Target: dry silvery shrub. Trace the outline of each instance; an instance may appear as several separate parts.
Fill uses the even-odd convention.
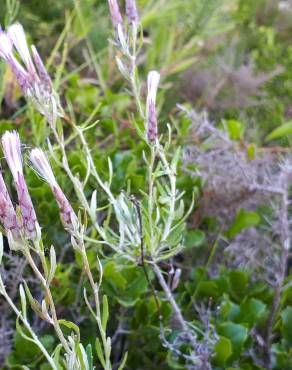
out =
[[[203,198],[202,204],[205,215],[216,216],[224,231],[229,229],[229,245],[225,250],[227,258],[226,263],[236,268],[247,269],[252,272],[253,278],[267,282],[273,291],[273,299],[266,325],[266,329],[261,333],[257,333],[264,356],[264,367],[271,370],[273,358],[272,348],[274,327],[285,287],[285,279],[287,275],[289,255],[291,246],[291,231],[289,190],[292,182],[292,160],[290,154],[275,157],[268,154],[257,156],[256,150],[251,159],[249,155],[248,148],[243,142],[232,141],[226,132],[215,127],[208,119],[206,113],[201,114],[182,108],[192,121],[192,135],[197,144],[188,146],[185,151],[184,162],[185,171],[194,176],[199,175],[205,181],[205,193],[212,194],[211,202]],[[261,216],[258,221],[256,228],[246,228],[251,225],[243,226],[230,236],[230,223],[242,208],[248,211],[259,210],[260,206],[270,212],[260,212]],[[195,170],[189,167],[195,163]]]
[[[184,74],[181,86],[182,93],[186,100],[198,107],[204,107],[209,110],[216,113],[231,109],[240,109],[266,104],[266,97],[263,88],[265,84],[283,72],[284,68],[280,65],[276,66],[273,71],[259,73],[255,64],[249,55],[242,52],[239,40],[234,36],[230,42],[226,36],[216,41],[214,46],[210,40],[211,46],[209,50],[207,42],[206,49],[196,67],[193,67]],[[229,45],[220,55],[215,57],[215,62],[212,58],[212,49],[223,42]],[[206,61],[206,52],[209,54],[212,61],[210,66]]]
[[[269,153],[264,153],[257,155],[253,159],[249,159],[247,147],[238,142],[231,140],[227,132],[216,127],[209,119],[206,113],[199,114],[194,111],[188,111],[187,114],[192,121],[191,132],[191,136],[195,144],[188,145],[185,149],[183,162],[185,171],[193,176],[200,176],[204,182],[203,195],[201,201],[200,212],[206,216],[215,216],[220,223],[228,227],[240,209],[243,208],[249,211],[253,211],[277,194],[281,187],[281,181],[279,175],[282,170],[282,160]]]
[[[228,230],[241,209],[249,212],[254,211],[263,206],[270,208],[270,216],[265,216],[264,225],[259,228],[248,229],[242,232],[232,241],[227,250],[234,259],[235,267],[250,267],[259,268],[266,271],[265,277],[273,276],[273,272],[280,262],[281,248],[279,247],[283,225],[282,197],[287,191],[291,178],[291,159],[289,155],[284,156],[274,155],[268,152],[256,153],[253,159],[249,159],[247,145],[231,140],[227,132],[216,127],[209,120],[206,113],[200,114],[194,111],[187,111],[188,117],[192,120],[191,133],[196,145],[188,145],[184,153],[184,170],[193,176],[199,176],[203,179],[204,185],[199,209],[202,217],[216,217],[223,230]]]

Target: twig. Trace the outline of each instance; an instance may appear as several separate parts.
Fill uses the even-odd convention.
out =
[[[290,242],[291,244],[290,235],[289,225],[288,210],[289,205],[288,192],[288,174],[284,172],[282,175],[283,192],[281,201],[282,203],[279,216],[280,226],[281,257],[280,262],[279,270],[279,274],[275,288],[271,310],[268,319],[265,336],[264,357],[265,365],[267,369],[272,369],[272,355],[271,351],[273,328],[279,309],[282,289],[284,282],[286,274],[288,260],[289,254]]]
[[[25,316],[22,312],[18,310],[18,309],[15,305],[6,291],[2,280],[0,275],[0,279],[1,293],[5,298],[7,302],[17,316],[22,322],[28,331],[32,338],[34,343],[36,344],[46,358],[48,362],[53,370],[57,370],[57,367],[53,359],[49,354],[31,327]]]
[[[154,263],[151,265],[160,284],[166,295],[168,301],[171,305],[175,315],[175,317],[179,323],[183,332],[187,335],[187,337],[193,348],[196,352],[197,347],[197,343],[196,339],[188,327],[182,315],[181,311],[176,302],[169,287],[166,282],[161,272],[159,267]]]

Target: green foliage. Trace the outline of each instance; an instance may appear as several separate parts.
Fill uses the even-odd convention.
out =
[[[278,127],[274,130],[267,136],[266,141],[270,141],[276,139],[282,138],[291,134],[292,132],[292,122],[290,121]]]
[[[255,212],[246,212],[246,211],[242,209],[237,215],[235,220],[233,224],[228,231],[227,235],[231,238],[235,237],[238,233],[240,233],[243,229],[255,226],[259,224],[260,220],[260,216]]]

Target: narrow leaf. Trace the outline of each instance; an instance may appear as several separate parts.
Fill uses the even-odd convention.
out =
[[[119,370],[123,370],[126,364],[128,353],[129,352],[126,352],[123,357],[122,361],[118,369]]]
[[[106,366],[105,361],[102,350],[100,341],[97,337],[95,344],[95,347],[98,358],[104,369]]]
[[[106,331],[107,321],[108,321],[109,313],[108,300],[106,295],[103,295],[103,303],[102,320],[102,326],[104,331]]]

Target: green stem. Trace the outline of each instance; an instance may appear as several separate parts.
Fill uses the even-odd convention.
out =
[[[3,292],[1,288],[1,292],[4,297],[17,316],[21,320],[33,339],[35,344],[37,345],[43,354],[46,358],[48,362],[51,366],[53,370],[58,370],[58,369],[54,361],[38,338],[38,337],[34,332],[29,323],[15,305],[9,296],[4,288],[4,286],[1,278],[0,276],[0,280],[3,290]]]
[[[106,334],[102,326],[101,320],[101,316],[99,296],[99,291],[97,283],[94,280],[91,271],[86,251],[85,246],[83,241],[80,241],[80,251],[82,256],[84,268],[86,273],[93,292],[95,302],[96,312],[96,319],[99,330],[103,345],[104,349],[105,359],[105,370],[111,370],[110,357],[111,348],[108,345],[107,341]]]
[[[153,222],[152,218],[154,201],[153,196],[154,181],[153,180],[153,173],[155,157],[155,149],[152,145],[150,148],[151,152],[150,157],[150,162],[148,170],[149,186],[149,190],[148,211],[148,216],[150,232],[150,244],[151,252],[153,252],[154,246],[154,237]]]
[[[58,320],[55,306],[52,295],[50,289],[47,285],[46,280],[41,273],[35,263],[29,251],[30,250],[28,250],[24,252],[24,254],[27,259],[27,260],[35,274],[43,286],[45,290],[46,296],[47,299],[51,310],[53,325],[57,335],[61,343],[65,350],[68,354],[71,354],[71,351],[66,339],[60,327]]]
[[[143,109],[140,96],[140,91],[138,81],[139,81],[138,77],[137,79],[138,69],[136,65],[137,55],[137,32],[136,28],[132,30],[132,55],[129,56],[131,67],[130,77],[130,81],[134,98],[137,106],[140,117],[143,119],[145,118]]]

